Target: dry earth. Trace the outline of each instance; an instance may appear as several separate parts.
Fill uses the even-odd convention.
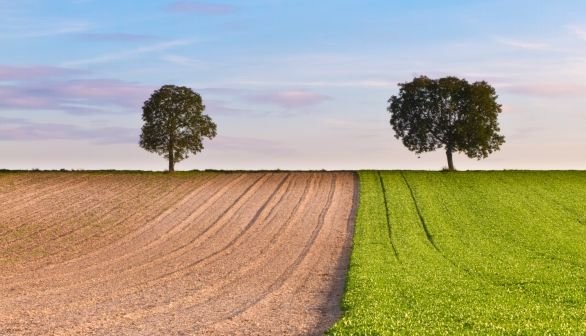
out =
[[[348,259],[357,184],[354,174],[341,172],[277,173],[204,173],[175,175],[127,173],[0,173],[0,335],[278,335],[320,335],[337,319]]]

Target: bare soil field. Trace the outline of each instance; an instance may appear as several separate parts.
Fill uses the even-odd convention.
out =
[[[279,172],[159,174],[123,173],[43,173],[0,173],[0,335],[319,335],[331,326],[339,316],[339,306],[350,249],[357,184],[354,174],[342,172]]]

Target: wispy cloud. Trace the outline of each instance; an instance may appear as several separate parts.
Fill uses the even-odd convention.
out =
[[[162,59],[174,65],[181,66],[179,67],[194,68],[201,69],[205,67],[206,63],[200,60],[188,57],[177,55],[173,55],[169,54],[162,57]]]
[[[516,106],[512,104],[502,104],[502,112],[507,113],[514,113],[519,111],[520,109]]]
[[[277,86],[282,87],[340,87],[342,88],[347,87],[370,88],[386,88],[396,86],[397,82],[396,81],[372,79],[366,79],[362,80],[319,80],[297,81],[285,81],[263,80],[243,80],[231,83],[229,84],[236,86],[246,86],[273,87]]]
[[[232,151],[237,152],[254,153],[264,155],[271,157],[278,156],[287,156],[297,153],[294,149],[287,145],[278,141],[258,138],[248,137],[225,136],[220,134],[217,138],[210,142],[208,150]]]
[[[517,49],[529,50],[533,50],[538,51],[551,49],[550,45],[546,43],[537,42],[523,41],[514,39],[498,37],[493,38],[498,43],[510,47]]]
[[[218,112],[224,114],[241,114],[245,113],[249,116],[266,116],[266,111],[253,110],[227,107],[226,100],[232,101],[243,101],[248,106],[252,103],[259,105],[269,105],[278,106],[287,109],[292,109],[313,106],[332,99],[330,96],[305,90],[276,90],[272,91],[247,88],[221,87],[211,87],[199,89],[204,95],[213,97],[208,103],[209,111]]]
[[[167,6],[166,9],[167,11],[175,13],[186,13],[209,14],[213,14],[217,15],[233,13],[236,9],[234,6],[226,4],[221,4],[198,1],[175,1]]]
[[[35,122],[20,118],[8,118],[0,117],[0,141],[34,141],[57,140],[74,140],[87,141],[97,144],[129,144],[138,142],[138,130],[124,127],[107,127],[85,128],[75,125],[56,123],[49,123]]]
[[[64,23],[60,23],[44,25],[43,26],[36,24],[20,24],[7,27],[2,27],[4,31],[0,34],[0,38],[7,39],[14,39],[37,38],[65,35],[79,33],[87,31],[91,26],[85,22],[66,22]]]
[[[80,38],[84,40],[94,41],[115,42],[138,42],[142,41],[151,40],[155,38],[155,37],[151,35],[141,34],[127,33],[117,32],[115,33],[84,33],[79,35]]]
[[[229,106],[229,104],[223,101],[211,99],[204,99],[206,109],[206,113],[209,113],[211,115],[215,115],[217,114],[230,116],[246,114],[247,116],[259,115],[259,113],[255,113],[245,109],[233,107]]]
[[[193,44],[196,41],[192,40],[179,39],[140,47],[116,52],[108,53],[84,59],[69,61],[62,64],[62,66],[71,67],[85,65],[105,63],[133,58],[140,55],[163,51],[174,48]]]
[[[77,80],[29,82],[0,86],[0,107],[20,110],[35,109],[61,111],[75,115],[85,115],[95,113],[112,113],[140,109],[142,103],[147,97],[153,88],[137,84],[117,80],[103,79],[77,79]]]
[[[576,25],[569,25],[565,27],[569,30],[569,31],[571,34],[580,39],[586,41],[586,28]]]
[[[220,107],[219,111],[230,113],[245,113],[251,116],[264,116],[267,112],[257,112],[250,110],[236,108],[236,109],[231,108],[223,109],[222,106],[226,106],[225,102],[228,98],[230,101],[239,100],[246,102],[246,105],[250,105],[250,102],[262,105],[272,105],[281,107],[287,109],[301,108],[316,105],[332,99],[330,96],[305,90],[276,90],[272,91],[247,88],[223,87],[210,87],[198,90],[215,98],[211,100],[213,108]],[[217,101],[220,104],[216,105]]]
[[[310,106],[318,104],[331,99],[331,97],[317,93],[306,91],[290,90],[288,91],[279,91],[259,94],[248,97],[248,100],[262,104],[276,105],[285,108],[298,108]]]
[[[536,83],[534,84],[516,84],[505,86],[503,86],[503,90],[516,94],[533,96],[548,97],[584,97],[584,93],[586,92],[586,85],[570,83]]]
[[[249,90],[241,89],[242,88],[224,87],[205,87],[198,90],[207,94],[216,95],[222,95],[231,96],[245,94],[243,93],[249,92]]]
[[[34,80],[38,80],[39,78],[56,77],[63,77],[78,74],[82,71],[78,70],[61,67],[42,65],[21,66],[5,65],[0,65],[0,81],[11,81]]]

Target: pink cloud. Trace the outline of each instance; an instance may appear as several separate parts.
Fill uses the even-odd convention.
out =
[[[215,149],[226,151],[245,152],[254,152],[260,154],[271,156],[285,156],[294,154],[296,151],[285,144],[275,141],[265,139],[246,137],[225,136],[220,134],[217,138],[210,142],[209,147]]]
[[[107,127],[85,128],[75,125],[52,123],[43,123],[35,122],[19,118],[6,118],[0,117],[0,141],[32,141],[55,140],[83,140],[98,144],[124,144],[137,143],[139,138],[137,129],[121,127]]]
[[[89,80],[74,80],[58,84],[53,90],[58,95],[67,99],[76,100],[80,99],[90,101],[107,102],[129,107],[141,107],[143,101],[147,99],[151,92],[151,88],[144,86],[116,80],[98,79],[91,79]]]
[[[39,78],[56,77],[60,77],[72,75],[80,73],[80,71],[65,68],[50,66],[22,66],[0,65],[0,81],[9,81],[38,80]]]
[[[502,108],[501,106],[502,112],[508,113],[515,112],[519,110],[518,108],[510,104],[502,104]]]
[[[586,41],[586,28],[574,25],[572,25],[566,26],[572,34],[578,38],[583,40]]]
[[[204,96],[204,101],[206,108],[206,113],[208,113],[212,116],[216,114],[229,115],[233,115],[247,113],[251,111],[244,109],[228,106],[228,104],[223,101],[211,99],[207,99],[206,100]]]
[[[137,84],[117,80],[99,79],[86,79],[82,80],[52,81],[36,83],[27,82],[13,85],[0,86],[0,107],[18,109],[35,109],[58,110],[73,114],[87,114],[108,112],[103,108],[114,108],[118,110],[140,110],[142,104],[150,95],[152,88]]]
[[[318,104],[331,99],[330,97],[322,94],[305,91],[298,91],[292,90],[290,91],[281,91],[262,94],[249,97],[249,100],[258,103],[275,105],[287,108],[299,108]]]
[[[238,88],[220,87],[206,87],[204,88],[198,89],[198,91],[208,94],[215,95],[223,95],[230,96],[241,95],[249,91],[246,91],[248,90]]]
[[[204,2],[196,1],[175,1],[167,6],[167,10],[171,12],[180,13],[188,13],[211,14],[229,14],[235,11],[236,8],[233,6],[225,4],[216,4]]]
[[[583,97],[586,92],[586,85],[578,84],[547,83],[541,83],[537,84],[531,84],[511,85],[502,89],[512,93],[523,95],[550,97]]]

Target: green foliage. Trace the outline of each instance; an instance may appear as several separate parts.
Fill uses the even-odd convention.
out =
[[[144,102],[142,118],[144,122],[140,139],[140,146],[148,151],[156,153],[168,159],[170,172],[174,170],[174,164],[188,157],[189,153],[195,154],[203,150],[203,137],[211,139],[216,136],[216,125],[208,115],[203,114],[205,109],[201,96],[189,88],[170,85],[164,85],[153,93],[149,99]]]
[[[451,158],[451,152],[463,152],[469,157],[478,159],[485,158],[491,153],[499,149],[504,142],[504,136],[497,134],[500,130],[497,118],[502,106],[496,102],[497,96],[493,87],[483,81],[470,84],[466,80],[453,77],[447,77],[435,80],[422,76],[410,82],[399,84],[400,90],[398,96],[392,96],[389,100],[390,105],[387,110],[391,113],[390,123],[394,129],[396,138],[401,138],[404,145],[410,150],[419,153],[433,151],[439,148],[445,148],[448,155],[448,168],[453,169]]]
[[[383,172],[380,179],[377,172],[360,172],[361,192],[346,292],[343,301],[344,315],[327,334],[334,335],[585,335],[586,326],[586,172],[510,172]],[[384,204],[385,198],[388,206],[388,222]],[[384,196],[380,180],[384,182]]]

